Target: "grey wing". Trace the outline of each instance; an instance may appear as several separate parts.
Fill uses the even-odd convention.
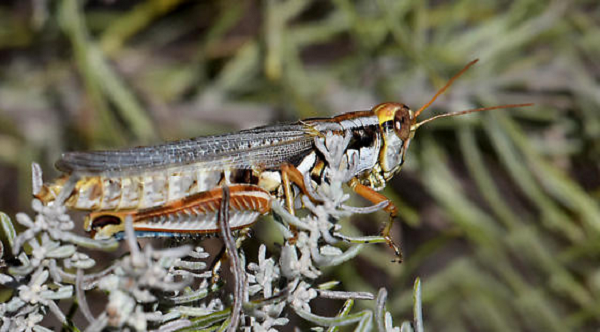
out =
[[[56,165],[59,170],[69,173],[134,173],[174,166],[194,164],[207,169],[220,169],[227,167],[242,169],[248,169],[254,167],[260,167],[264,169],[278,168],[284,162],[294,162],[311,151],[313,147],[313,138],[304,124],[296,123],[261,127],[230,134],[202,137],[172,142],[154,146],[138,147],[120,150],[108,151],[74,152],[64,153]]]

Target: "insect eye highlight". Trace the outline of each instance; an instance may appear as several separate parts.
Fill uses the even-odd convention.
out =
[[[395,131],[397,131],[397,132],[401,130],[402,126],[401,121],[396,121],[394,122],[395,126],[394,126]]]

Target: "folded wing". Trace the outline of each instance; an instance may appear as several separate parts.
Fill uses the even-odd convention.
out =
[[[294,163],[312,150],[314,135],[305,124],[295,123],[261,127],[230,134],[200,137],[172,142],[154,146],[138,147],[120,150],[106,151],[76,152],[64,153],[61,159],[56,163],[56,167],[63,172],[88,174],[109,173],[113,174],[142,172],[148,170],[193,164],[208,169],[222,169],[226,167],[241,169],[249,169],[255,167],[265,169],[278,168],[284,162]]]

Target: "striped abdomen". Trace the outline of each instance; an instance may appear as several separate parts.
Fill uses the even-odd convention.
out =
[[[144,209],[162,205],[168,202],[215,188],[221,179],[222,171],[202,171],[198,169],[191,168],[187,169],[174,171],[166,170],[129,176],[120,176],[112,177],[99,175],[95,176],[84,176],[77,182],[73,191],[66,200],[65,204],[68,208],[91,211],[108,210],[116,211],[121,210]],[[44,186],[36,196],[45,203],[52,202],[62,189],[67,177],[63,177],[52,184]]]

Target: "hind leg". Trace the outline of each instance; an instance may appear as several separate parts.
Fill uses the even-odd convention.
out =
[[[402,262],[402,253],[400,247],[396,244],[394,242],[390,235],[391,229],[393,225],[394,219],[397,215],[398,211],[395,205],[384,195],[379,193],[367,186],[360,184],[356,178],[353,178],[348,184],[357,194],[375,204],[379,204],[383,202],[388,202],[388,203],[384,210],[389,213],[389,218],[381,232],[381,235],[388,245],[394,252],[399,262]]]

